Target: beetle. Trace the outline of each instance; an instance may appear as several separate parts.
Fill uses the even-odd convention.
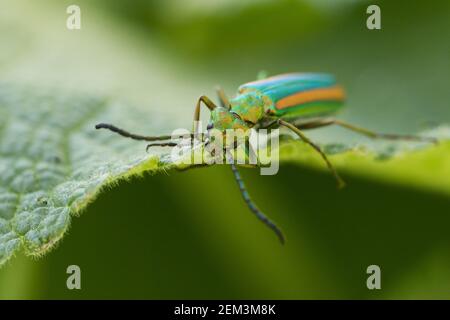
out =
[[[215,129],[224,132],[231,129],[238,129],[246,131],[253,129],[266,129],[284,127],[292,131],[304,142],[309,145],[321,156],[336,180],[339,188],[343,187],[345,184],[326,155],[319,146],[308,138],[302,131],[332,125],[337,125],[368,137],[401,140],[436,142],[433,138],[406,135],[388,134],[378,133],[334,118],[335,114],[342,108],[345,98],[345,92],[332,75],[323,73],[288,73],[257,80],[241,85],[236,96],[229,100],[221,88],[216,89],[220,103],[218,107],[208,96],[202,96],[198,99],[194,113],[194,124],[190,139],[195,139],[198,135],[198,123],[200,119],[200,110],[203,103],[210,111],[210,118],[207,130]],[[275,232],[282,244],[286,241],[281,229],[261,211],[250,198],[236,165],[230,160],[231,167],[243,198],[250,210],[255,214],[257,218]],[[147,141],[166,141],[171,139],[171,135],[155,136],[145,136],[134,134],[110,124],[102,123],[96,125],[96,129],[107,129],[129,138]],[[174,141],[148,144],[147,148],[155,146],[177,146]]]

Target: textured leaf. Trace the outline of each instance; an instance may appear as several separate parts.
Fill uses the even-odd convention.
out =
[[[158,127],[155,120],[142,115],[138,109],[101,99],[78,96],[60,96],[56,98],[48,93],[39,93],[14,89],[3,85],[0,89],[1,134],[0,154],[0,264],[4,263],[15,251],[22,247],[31,255],[41,255],[60,239],[69,226],[72,215],[76,215],[95,197],[101,186],[127,175],[157,168],[157,160],[142,152],[143,146],[94,130],[94,123],[100,119],[111,121],[146,131]]]
[[[332,145],[324,146],[324,149],[332,153],[331,160],[341,174],[357,174],[372,179],[422,189],[427,189],[450,195],[450,141],[448,141],[450,134],[449,128],[444,126],[426,134],[441,139],[438,145],[429,145],[420,143],[400,142],[384,144],[384,147],[367,147],[359,146],[351,148],[340,145]],[[300,163],[319,168],[325,169],[321,159],[311,152],[307,146],[296,143],[283,144],[280,154],[280,158],[285,161]]]
[[[148,134],[157,133],[167,133],[166,120],[139,108],[104,99],[27,89],[19,89],[14,86],[0,85],[0,264],[4,263],[21,247],[29,255],[41,255],[51,248],[64,234],[70,225],[71,217],[78,215],[83,208],[94,199],[101,189],[129,176],[168,169],[175,165],[157,155],[146,154],[143,143],[136,143],[107,132],[96,131],[93,126],[98,122],[112,122],[134,131]],[[387,148],[367,148],[331,145],[325,147],[337,167],[345,173],[352,173],[430,188],[450,194],[450,142],[443,142],[438,147],[407,144],[389,144]],[[307,146],[297,141],[286,141],[281,148],[281,159],[319,168],[325,168],[319,157]],[[432,135],[448,137],[448,128],[442,127]]]

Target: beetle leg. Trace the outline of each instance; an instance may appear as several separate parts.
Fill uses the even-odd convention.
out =
[[[216,86],[216,91],[222,107],[227,109],[230,110],[231,106],[227,97],[222,87],[218,86],[217,88]]]
[[[200,120],[200,112],[201,102],[203,102],[210,111],[214,110],[217,106],[207,97],[205,96],[201,96],[198,100],[197,104],[196,105],[194,113],[193,132],[194,136],[197,137],[198,135],[198,123]]]
[[[378,133],[367,129],[350,124],[340,120],[334,119],[332,123],[350,130],[367,136],[370,138],[378,138],[392,140],[400,140],[417,141],[430,142],[435,144],[439,141],[435,138],[429,137],[423,137],[411,135],[391,134]]]
[[[359,133],[373,139],[403,140],[414,141],[420,141],[433,143],[437,143],[439,141],[437,139],[430,137],[423,137],[411,135],[391,134],[378,133],[340,120],[336,119],[323,119],[321,120],[307,122],[300,124],[296,125],[297,128],[302,129],[311,129],[334,124],[355,132]]]
[[[297,121],[292,122],[293,125],[302,130],[313,129],[331,125],[333,124],[335,119],[331,118],[328,118],[324,119],[316,119],[308,121],[301,121],[295,122]]]
[[[312,147],[320,154],[335,178],[338,184],[338,188],[341,188],[345,186],[345,182],[343,180],[339,175],[334,167],[331,163],[328,158],[318,145],[311,141],[308,137],[304,135],[302,131],[291,123],[285,121],[279,118],[278,123],[280,126],[284,126],[288,128],[297,134],[304,142],[308,144]]]

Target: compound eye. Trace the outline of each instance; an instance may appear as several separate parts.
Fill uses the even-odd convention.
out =
[[[207,130],[211,130],[214,126],[213,123],[209,123],[207,126]]]

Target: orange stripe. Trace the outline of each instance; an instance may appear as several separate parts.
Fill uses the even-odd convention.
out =
[[[282,109],[301,104],[316,101],[323,101],[336,100],[340,101],[344,100],[345,96],[343,89],[339,86],[334,86],[334,87],[315,89],[307,91],[301,92],[291,95],[279,100],[276,104],[276,109]]]

